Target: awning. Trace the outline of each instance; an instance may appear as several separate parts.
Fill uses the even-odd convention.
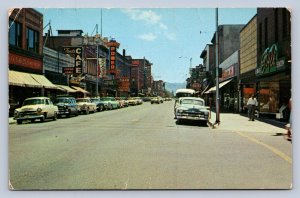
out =
[[[202,96],[204,93],[206,93],[206,91],[210,85],[210,82],[201,93]]]
[[[75,93],[80,91],[71,88],[71,87],[64,85],[60,85],[56,84],[56,86],[61,88],[65,91],[69,92],[70,93]]]
[[[72,87],[72,88],[76,89],[76,90],[81,92],[85,94],[89,94],[91,93],[79,87],[73,86]]]
[[[225,81],[221,83],[219,83],[219,89],[226,85],[227,84],[233,80],[231,79],[226,81]],[[209,89],[209,90],[205,92],[206,94],[216,92],[216,86],[213,87]]]
[[[15,71],[9,71],[9,85],[21,86],[32,87],[38,88],[42,88],[43,86],[34,79],[33,78],[30,73],[19,72]]]
[[[46,88],[53,89],[60,89],[47,79],[45,76],[36,74],[30,74],[32,77],[33,78],[40,84]]]

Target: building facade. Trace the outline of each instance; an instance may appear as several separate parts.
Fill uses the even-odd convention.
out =
[[[258,8],[257,11],[257,65],[255,72],[257,82],[257,86],[259,105],[259,110],[262,115],[266,115],[278,118],[288,119],[289,115],[280,113],[285,108],[291,96],[291,15],[289,10],[285,8]]]
[[[253,94],[257,95],[257,88],[255,72],[257,65],[257,15],[255,15],[245,26],[240,33],[240,64],[239,87],[239,108],[240,112],[248,113],[246,107],[247,101],[251,96]]]
[[[9,96],[10,114],[12,115],[14,109],[22,105],[23,102],[26,98],[36,96],[46,96],[50,97],[58,91],[58,87],[54,85],[44,76],[43,57],[43,41],[42,37],[43,33],[43,15],[34,9],[24,8],[20,9],[12,9],[9,13],[9,31],[8,35],[9,47]]]

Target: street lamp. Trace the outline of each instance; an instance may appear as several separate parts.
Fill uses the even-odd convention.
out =
[[[96,52],[97,54],[96,59],[97,57],[96,61],[97,59],[96,72],[96,96],[97,98],[99,94],[98,93],[98,81],[99,81],[98,79],[99,75],[98,77],[99,69],[99,49],[100,35],[98,33],[98,24],[97,26],[97,32],[95,36],[95,40],[97,49]]]

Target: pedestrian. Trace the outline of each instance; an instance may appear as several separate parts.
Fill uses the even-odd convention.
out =
[[[248,113],[249,121],[254,121],[255,113],[256,108],[258,104],[257,100],[254,96],[254,94],[252,94],[250,98],[248,100],[247,105],[248,109]]]

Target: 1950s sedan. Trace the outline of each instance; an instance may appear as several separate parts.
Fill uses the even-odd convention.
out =
[[[97,111],[97,107],[95,103],[92,103],[91,99],[89,98],[77,98],[76,100],[79,110],[80,113],[89,114],[91,112],[95,113]]]
[[[175,119],[177,119],[177,123],[179,124],[183,121],[185,120],[189,120],[203,122],[207,122],[209,118],[209,111],[207,106],[205,106],[205,102],[202,98],[192,97],[181,97],[177,103],[175,107]]]
[[[46,118],[51,118],[55,121],[57,119],[58,107],[54,105],[50,99],[51,98],[45,97],[34,97],[32,98],[28,98],[24,100],[22,107],[15,110],[14,115],[14,119],[17,120],[17,123],[20,124],[25,120],[29,120],[33,122],[37,119],[38,119],[42,122],[44,122]]]

